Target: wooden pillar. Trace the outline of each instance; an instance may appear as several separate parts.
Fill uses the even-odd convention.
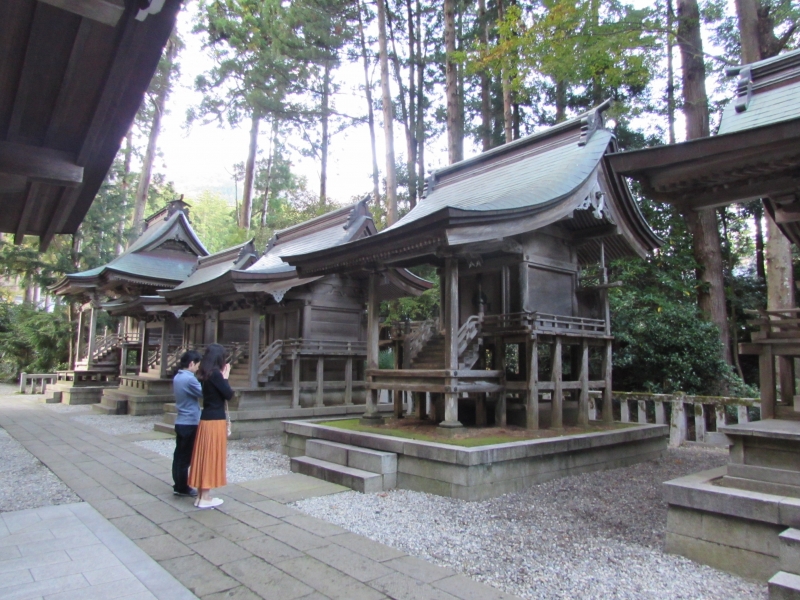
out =
[[[458,368],[458,338],[459,322],[458,283],[459,275],[457,258],[449,257],[445,259],[444,279],[443,284],[445,291],[444,322],[445,330],[445,369],[451,372],[445,379],[445,387],[452,391],[446,391],[444,396],[445,406],[445,414],[440,426],[452,428],[463,426],[458,419],[458,395],[454,390],[458,384],[458,379],[454,373]]]
[[[553,383],[552,398],[552,405],[551,428],[558,429],[563,428],[563,401],[562,378],[562,347],[560,338],[556,335],[555,343],[552,347],[552,370],[551,379]]]
[[[160,346],[160,371],[159,376],[162,380],[167,378],[168,347],[168,316],[165,315],[162,324]]]
[[[119,375],[127,375],[128,348],[127,343],[123,340],[120,351],[120,366]]]
[[[607,339],[602,362],[602,369],[604,382],[603,395],[602,417],[603,423],[610,424],[613,422],[612,373],[612,341]]]
[[[255,308],[250,316],[249,331],[249,358],[250,356],[249,371],[250,387],[254,388],[258,387],[258,374],[260,359],[260,346],[261,316]]]
[[[510,275],[509,268],[507,265],[501,267],[501,296],[502,314],[510,314]]]
[[[295,355],[292,361],[292,408],[300,408],[300,360],[299,356]]]
[[[527,429],[534,430],[539,430],[539,410],[538,387],[538,339],[534,339],[526,344],[528,360],[527,381],[526,425]]]
[[[79,310],[78,315],[77,333],[76,342],[75,354],[73,358],[73,364],[70,366],[74,369],[78,361],[82,360],[81,359],[83,347],[83,310]]]
[[[476,418],[475,422],[476,426],[481,427],[485,427],[487,424],[486,397],[486,393],[478,393],[476,397]]]
[[[585,339],[582,341],[581,352],[580,375],[580,382],[581,386],[578,407],[578,427],[588,427],[589,423],[589,358],[588,345]]]
[[[415,398],[416,406],[417,417],[420,421],[427,417],[426,405],[427,401],[427,394],[424,392],[413,392]]]
[[[367,335],[367,369],[376,371],[379,367],[379,312],[380,304],[378,296],[378,286],[381,275],[375,271],[369,274],[367,308],[368,312]],[[367,379],[367,394],[365,410],[362,420],[372,423],[383,421],[377,411],[379,390],[372,387],[373,379],[370,375]]]
[[[774,418],[775,412],[775,371],[774,358],[771,345],[763,344],[759,358],[760,389],[761,407],[761,419],[770,419]]]
[[[90,312],[89,337],[88,340],[87,365],[87,369],[91,370],[94,362],[93,355],[95,350],[96,340],[97,314],[98,309],[92,305]]]
[[[353,367],[353,361],[352,357],[347,357],[345,364],[345,381],[344,404],[347,405],[352,405],[353,375],[352,377]]]
[[[780,386],[780,395],[781,403],[788,406],[793,406],[795,377],[794,370],[794,361],[792,357],[781,356],[777,357],[778,363],[778,377]]]
[[[496,369],[501,372],[500,381],[502,388],[497,394],[497,400],[495,408],[495,426],[504,427],[507,423],[507,417],[506,402],[507,402],[505,385],[506,383],[506,371],[505,348],[502,338],[495,338],[495,349],[496,361],[495,359]]]
[[[320,407],[324,406],[324,358],[318,356],[316,368],[316,406]]]
[[[519,271],[518,275],[519,279],[520,305],[520,312],[528,312],[529,308],[528,279],[529,269],[528,262],[522,261],[519,265]]]
[[[148,369],[149,334],[149,332],[145,321],[140,321],[140,339],[141,343],[140,358],[140,374],[146,373]]]

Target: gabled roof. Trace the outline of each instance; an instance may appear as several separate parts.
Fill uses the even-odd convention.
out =
[[[399,221],[368,239],[358,240],[330,251],[297,253],[283,258],[306,275],[379,266],[387,264],[412,264],[437,255],[442,248],[487,243],[536,230],[555,222],[570,218],[578,211],[587,211],[598,216],[572,221],[572,231],[577,238],[585,228],[596,232],[604,226],[615,237],[617,254],[643,254],[659,246],[660,242],[644,220],[624,181],[607,170],[603,158],[616,147],[613,134],[604,128],[602,112],[609,106],[607,102],[571,120],[436,171],[428,179],[425,197]],[[612,215],[623,222],[616,228]]]
[[[241,244],[198,259],[195,269],[189,277],[179,285],[170,290],[161,290],[161,294],[170,301],[190,302],[204,297],[210,294],[221,290],[225,283],[230,281],[230,273],[235,270],[245,268],[254,263],[258,255],[252,239]]]
[[[69,0],[5,0],[0,3],[0,163],[0,231],[15,234],[15,242],[20,243],[24,235],[40,236],[40,248],[45,249],[56,234],[75,232],[85,216],[106,175],[144,97],[175,22],[182,0]]]
[[[130,246],[126,251],[105,265],[94,269],[67,275],[50,288],[58,295],[69,295],[91,293],[104,293],[111,290],[118,284],[125,284],[139,288],[170,288],[185,280],[192,272],[199,256],[204,256],[208,254],[203,244],[197,237],[183,210],[158,212],[156,218],[149,218],[147,228]]]

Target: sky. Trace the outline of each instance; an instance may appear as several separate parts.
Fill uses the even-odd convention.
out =
[[[186,111],[200,103],[201,95],[194,91],[194,82],[197,76],[214,65],[202,45],[202,35],[191,32],[197,8],[197,2],[188,2],[178,17],[178,30],[186,46],[179,56],[181,74],[169,98],[158,143],[160,155],[154,171],[165,174],[167,181],[173,181],[177,192],[191,199],[206,191],[218,193],[231,202],[242,194],[242,181],[235,190],[232,174],[233,164],[245,162],[249,141],[249,120],[235,128],[214,123],[195,123],[189,127],[186,123]],[[333,136],[330,149],[328,172],[328,197],[335,202],[343,203],[355,197],[362,197],[371,192],[371,155],[369,133],[367,124],[360,124]],[[341,83],[340,92],[334,99],[336,109],[346,114],[363,114],[366,100],[358,86],[363,85],[363,67],[359,64],[342,64],[336,75]],[[293,171],[307,178],[309,190],[316,192],[319,188],[319,163],[296,153],[293,157]],[[426,171],[447,165],[447,153],[445,135],[426,146]],[[383,174],[384,148],[381,115],[376,112],[376,138],[379,166]],[[394,122],[395,153],[402,156],[405,143],[401,125]],[[269,133],[267,124],[262,124],[259,140],[260,154],[267,150]],[[465,158],[479,152],[477,147],[465,140]],[[678,136],[682,138],[683,127],[680,112],[677,126]],[[636,0],[634,4],[652,4],[643,0]],[[648,123],[634,123],[635,126],[648,127]],[[680,65],[676,50],[676,69]],[[371,76],[377,80],[378,74],[376,70]]]

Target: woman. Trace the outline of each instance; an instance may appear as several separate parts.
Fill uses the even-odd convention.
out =
[[[227,442],[226,401],[233,397],[233,391],[227,381],[231,367],[225,361],[225,348],[218,344],[210,344],[207,349],[200,363],[197,374],[202,386],[203,400],[204,404],[196,437],[189,480],[189,485],[199,490],[195,506],[202,509],[213,508],[222,504],[224,500],[210,497],[210,489],[226,485],[226,464]]]

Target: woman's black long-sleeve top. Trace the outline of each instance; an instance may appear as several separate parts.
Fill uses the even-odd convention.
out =
[[[229,400],[233,397],[234,393],[228,382],[219,370],[214,370],[206,380],[202,382],[203,402],[204,406],[201,415],[201,420],[223,420],[226,418],[225,411],[225,401]]]

